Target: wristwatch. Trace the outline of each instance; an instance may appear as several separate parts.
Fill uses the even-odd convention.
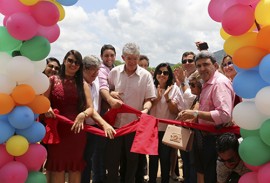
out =
[[[199,113],[199,111],[198,110],[194,110],[193,115],[196,119],[197,118]]]

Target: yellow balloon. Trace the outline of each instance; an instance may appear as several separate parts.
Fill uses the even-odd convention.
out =
[[[232,56],[233,56],[235,51],[240,48],[246,46],[256,46],[257,44],[257,34],[259,33],[253,32],[248,32],[240,36],[230,36],[224,43],[224,51],[228,54]]]
[[[220,34],[223,39],[223,40],[227,40],[231,35],[225,32],[223,28],[220,29]]]
[[[40,1],[38,0],[20,0],[21,3],[25,5],[30,6],[34,5],[38,2]]]
[[[22,136],[18,135],[15,135],[8,139],[8,141],[6,143],[6,149],[9,154],[13,156],[20,156],[26,153],[29,147],[29,144],[26,138]]]
[[[268,0],[261,0],[257,5],[255,11],[255,18],[258,23],[262,25],[270,25],[270,1]]]
[[[51,0],[52,3],[55,4],[58,9],[59,13],[59,21],[63,20],[65,16],[65,11],[62,5],[56,1]]]

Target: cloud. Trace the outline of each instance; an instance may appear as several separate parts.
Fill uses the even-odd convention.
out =
[[[69,7],[65,7],[66,17],[59,23],[61,31],[61,35],[56,42],[51,44],[52,49],[49,56],[57,57],[60,61],[64,57],[65,53],[71,49],[75,49],[81,52],[84,56],[91,54],[99,56],[101,48],[103,44],[111,44],[116,47],[117,55],[117,59],[121,60],[121,50],[124,44],[128,42],[136,42],[140,46],[142,54],[146,54],[150,59],[150,66],[155,66],[162,62],[178,63],[183,52],[188,51],[192,51],[197,52],[194,42],[200,40],[208,42],[211,51],[216,51],[222,49],[223,45],[223,41],[219,35],[220,23],[215,22],[209,17],[207,9],[209,0],[187,0],[183,1],[167,0],[134,0],[130,1],[126,0],[118,0],[114,7],[106,9],[100,9],[86,13],[85,7],[79,7],[80,3],[74,6]]]

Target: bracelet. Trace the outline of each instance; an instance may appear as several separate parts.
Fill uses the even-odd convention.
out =
[[[165,101],[168,103],[171,102],[171,99],[169,99]]]
[[[183,87],[186,85],[185,82],[182,82],[181,85]]]
[[[81,112],[85,115],[85,119],[86,118],[89,116],[85,111]]]

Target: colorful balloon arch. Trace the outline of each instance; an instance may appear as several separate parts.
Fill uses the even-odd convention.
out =
[[[50,104],[49,100],[42,95],[49,87],[49,81],[46,75],[42,73],[46,65],[45,59],[48,55],[50,51],[50,44],[57,40],[60,34],[60,29],[57,23],[65,18],[65,12],[63,6],[70,6],[75,4],[79,0],[0,0],[0,13],[4,15],[3,26],[0,26],[0,128],[0,183],[47,183],[45,175],[39,171],[47,156],[47,151],[39,142],[43,139],[45,132],[44,126],[37,120],[39,115],[48,111]]]

